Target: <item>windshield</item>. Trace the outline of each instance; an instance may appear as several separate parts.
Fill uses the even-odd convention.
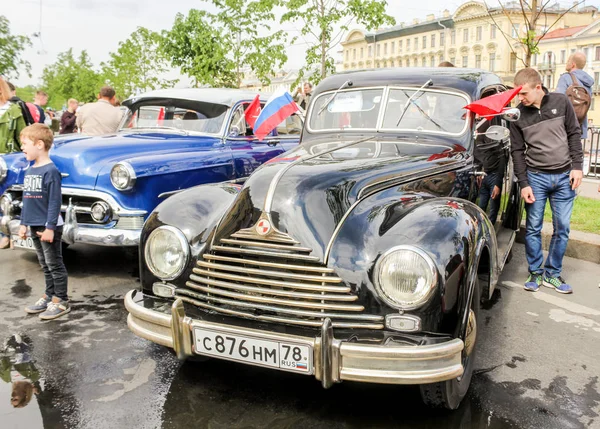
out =
[[[200,108],[194,109],[172,106],[163,106],[145,105],[128,112],[128,115],[123,124],[121,129],[129,131],[140,129],[150,129],[155,128],[162,129],[166,129],[170,128],[180,130],[215,134],[220,133],[223,122],[226,116],[226,111],[214,112],[202,111]]]
[[[318,116],[317,113],[330,98],[330,93],[325,93],[318,96],[310,113],[309,124],[311,131],[339,131],[364,130],[393,132],[398,131],[407,131],[459,135],[465,131],[468,124],[468,113],[462,108],[470,102],[465,95],[437,90],[412,88],[390,88],[385,96],[383,89],[359,89],[340,91]],[[383,116],[379,115],[383,108]]]

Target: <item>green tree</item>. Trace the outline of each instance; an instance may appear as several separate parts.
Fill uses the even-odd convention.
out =
[[[395,19],[386,13],[387,1],[371,0],[287,0],[286,5],[287,11],[282,17],[282,22],[289,22],[301,24],[300,34],[308,44],[305,66],[299,71],[299,81],[306,75],[312,75],[311,79],[315,84],[335,70],[334,60],[331,54],[341,40],[343,35],[348,29],[351,23],[359,24],[370,30],[386,25],[395,25]]]
[[[208,0],[218,9],[217,13],[195,10],[191,10],[186,18],[179,13],[171,30],[163,32],[163,48],[175,66],[180,66],[181,70],[196,79],[197,83],[217,86],[240,87],[244,72],[250,70],[261,82],[268,84],[276,69],[283,66],[287,60],[285,52],[285,32],[281,30],[273,32],[270,24],[275,20],[274,9],[282,4],[282,0]]]
[[[110,53],[110,60],[106,63],[101,63],[102,75],[115,90],[118,96],[122,98],[130,96],[138,91],[147,91],[159,88],[173,87],[178,80],[167,80],[160,77],[169,70],[167,60],[163,52],[159,47],[160,35],[157,33],[143,27],[138,27],[125,42],[120,42],[117,52]]]
[[[61,108],[69,98],[75,98],[80,101],[88,102],[94,101],[97,97],[100,87],[104,84],[100,74],[93,69],[93,65],[86,51],[82,51],[77,59],[73,54],[73,49],[68,50],[59,54],[56,61],[44,68],[42,75],[42,87],[49,95],[49,106],[56,108]]]
[[[24,69],[28,76],[31,76],[31,67],[30,63],[22,58],[23,53],[27,47],[31,46],[31,42],[28,37],[20,35],[11,35],[9,25],[9,20],[4,16],[0,15],[0,74],[9,78],[14,77],[20,77],[19,69]]]

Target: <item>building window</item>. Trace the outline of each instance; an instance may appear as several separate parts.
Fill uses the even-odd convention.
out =
[[[590,106],[590,110],[594,110],[595,108],[595,97],[592,97],[591,100]]]
[[[426,67],[426,59],[424,56],[422,59],[422,67]]]
[[[469,39],[469,34],[468,29],[465,28],[463,31],[463,43],[468,43]]]
[[[465,69],[468,65],[468,56],[463,56],[462,59],[462,67],[465,67]]]
[[[346,61],[349,61],[349,50],[346,50],[345,55],[346,53],[345,57]]]
[[[443,32],[440,33],[440,39],[439,37],[440,42],[440,46],[443,47],[445,43],[445,33]]]
[[[510,72],[514,73],[515,71],[516,73],[517,63],[517,57],[515,53],[511,53],[510,56]]]
[[[454,65],[456,64],[456,58],[454,57],[450,57],[450,63]]]
[[[394,67],[394,62],[392,59],[390,62],[390,67]]]
[[[376,54],[378,58],[381,54],[381,46],[379,43],[376,48]]]
[[[407,39],[406,41],[406,45],[407,51],[410,51],[410,41],[411,43],[410,39]]]
[[[490,39],[494,39],[496,38],[496,34],[497,26],[496,24],[492,24],[490,28]]]
[[[403,40],[399,40],[398,44],[399,50],[399,52],[402,52],[403,46]]]
[[[495,53],[490,53],[489,58],[489,71],[495,71],[495,63],[496,57]]]
[[[391,44],[390,53],[393,54],[395,53],[395,42],[391,42]]]
[[[410,59],[407,59],[406,62],[406,67],[410,67]]]
[[[560,57],[561,64],[565,64],[566,62],[566,50],[561,50]],[[598,55],[598,48],[596,51],[596,55]]]
[[[595,61],[599,61],[600,59],[600,46],[596,46],[595,49]]]
[[[398,63],[398,67],[402,67],[402,60],[399,60]]]
[[[384,43],[384,55],[387,55],[388,53],[388,44],[386,43]]]
[[[422,41],[422,49],[425,49],[426,48],[427,40],[427,36],[423,36]]]
[[[512,37],[514,38],[518,38],[519,36],[519,24],[513,24],[512,29]]]
[[[482,26],[478,26],[476,29],[476,39],[477,41],[481,41],[482,39],[482,31],[483,27]]]
[[[430,57],[430,67],[435,67],[435,59],[432,55],[432,57]]]
[[[534,66],[538,65],[537,64],[538,58],[537,54],[535,54],[532,56],[532,60],[531,64]]]
[[[576,49],[574,48],[570,50],[570,53],[571,55],[575,53],[576,51]]]
[[[369,45],[368,48],[368,56],[370,59],[373,55],[373,48],[372,50],[373,46],[371,45]]]
[[[444,57],[445,56],[441,55],[439,57],[439,63],[445,62],[444,61]]]
[[[475,55],[475,68],[481,68],[481,55],[479,54],[477,55]]]
[[[600,72],[595,72],[594,74],[595,86],[596,88],[600,87]],[[594,98],[593,96],[592,100]]]
[[[419,48],[418,47],[418,39],[416,36],[414,39],[414,48],[416,52]]]
[[[455,45],[456,41],[456,30],[452,29],[450,35],[451,33],[451,45]]]
[[[587,47],[583,49],[583,52],[587,61],[591,60],[590,59],[590,54],[589,56],[590,51],[591,50]]]
[[[362,46],[360,49],[360,58],[363,59],[364,57],[364,49]]]
[[[353,49],[353,60],[356,60],[356,49]]]
[[[431,36],[431,40],[430,44],[431,48],[434,48],[435,46],[435,34],[432,34]]]

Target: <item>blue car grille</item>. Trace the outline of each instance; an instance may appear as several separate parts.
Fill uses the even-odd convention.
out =
[[[363,314],[364,307],[356,302],[358,298],[336,275],[333,269],[323,266],[318,257],[311,255],[312,249],[304,247],[286,234],[276,232],[268,237],[262,237],[252,233],[247,229],[233,234],[230,238],[222,239],[200,258],[184,288],[179,288],[175,293],[185,301],[216,312],[265,321],[314,327],[320,327],[326,317],[331,318],[334,328],[349,328],[383,329],[383,316]]]

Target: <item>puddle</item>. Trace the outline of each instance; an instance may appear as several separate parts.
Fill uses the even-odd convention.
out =
[[[26,283],[25,279],[20,279],[15,282],[14,286],[11,287],[11,292],[15,298],[27,298],[31,296],[32,288]]]

